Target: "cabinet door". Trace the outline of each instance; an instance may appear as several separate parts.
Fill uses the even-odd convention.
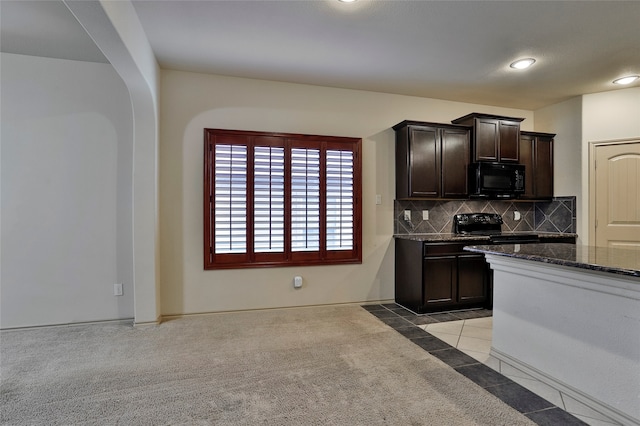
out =
[[[521,196],[521,198],[535,198],[534,189],[534,182],[536,178],[535,172],[534,155],[534,146],[535,138],[532,136],[523,134],[520,138],[520,164],[525,165],[525,192]]]
[[[421,128],[410,128],[409,133],[409,197],[438,197],[440,188],[440,157],[439,136],[437,128],[419,127]]]
[[[523,132],[520,137],[520,164],[525,165],[525,193],[520,197],[530,199],[551,199],[553,195],[554,174],[553,167],[553,137],[544,135],[528,134]]]
[[[487,265],[482,254],[458,255],[458,302],[462,304],[480,303],[485,301],[487,297]]]
[[[518,162],[519,158],[520,122],[501,120],[499,122],[499,148],[498,161],[507,162]]]
[[[441,197],[468,197],[468,168],[470,156],[470,132],[467,130],[448,129],[446,128],[441,130],[442,157],[442,186]]]
[[[452,305],[456,303],[457,297],[457,265],[456,256],[444,256],[440,257],[425,257],[423,263],[423,285],[424,307],[428,310],[429,306]]]
[[[535,145],[535,178],[534,189],[536,198],[547,198],[549,199],[553,197],[553,178],[554,174],[553,165],[553,139],[546,137],[537,137]]]
[[[492,119],[477,118],[475,121],[474,132],[474,161],[498,161],[498,137],[499,133],[498,128],[498,120]]]

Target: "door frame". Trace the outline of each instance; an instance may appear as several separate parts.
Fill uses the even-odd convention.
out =
[[[596,179],[595,159],[596,149],[599,147],[609,145],[618,145],[640,143],[640,137],[632,137],[634,138],[617,139],[613,140],[593,141],[589,142],[589,164],[588,195],[589,199],[588,204],[588,245],[595,245],[596,235],[596,187],[595,183]]]

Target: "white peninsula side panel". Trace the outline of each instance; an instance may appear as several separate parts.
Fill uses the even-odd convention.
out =
[[[517,368],[523,369],[543,381],[624,424],[640,425],[640,278],[496,255],[486,253],[486,258],[494,272],[494,297],[492,355]]]

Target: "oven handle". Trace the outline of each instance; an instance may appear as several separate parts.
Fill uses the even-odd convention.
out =
[[[537,237],[510,238],[502,238],[498,237],[490,239],[490,243],[495,245],[502,244],[520,244],[535,243],[539,243],[540,239]]]

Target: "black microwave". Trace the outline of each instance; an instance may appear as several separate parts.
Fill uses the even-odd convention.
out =
[[[520,164],[484,162],[479,162],[470,164],[470,195],[476,197],[508,199],[517,197],[525,191],[525,166]]]

